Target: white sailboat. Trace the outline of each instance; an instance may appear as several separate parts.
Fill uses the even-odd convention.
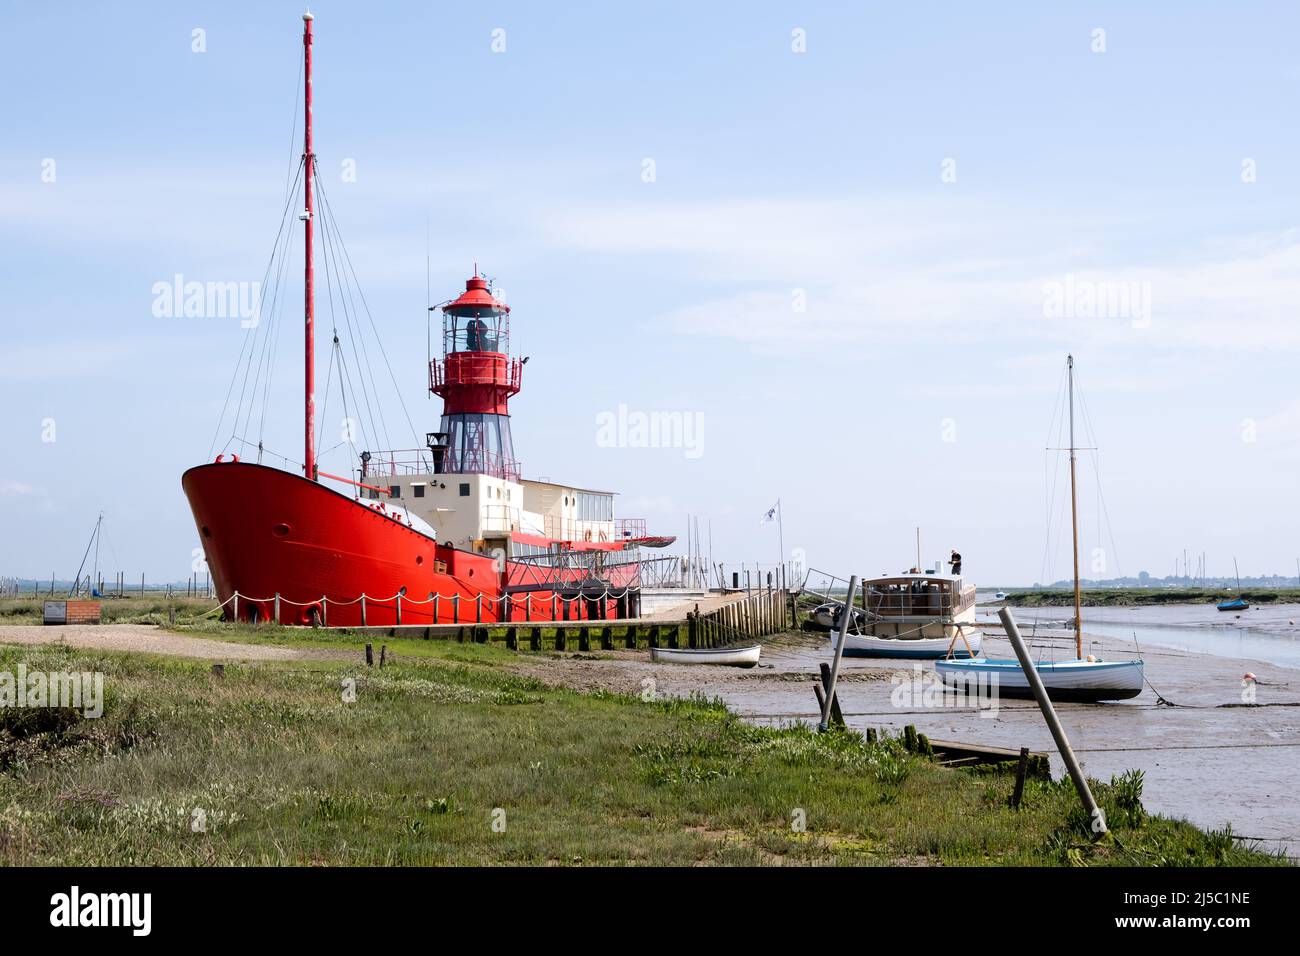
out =
[[[1075,659],[1060,661],[1039,661],[1034,665],[1050,698],[1059,701],[1092,702],[1129,699],[1140,694],[1144,681],[1144,665],[1142,660],[1106,661],[1083,655],[1076,470],[1076,452],[1074,430],[1074,370],[1072,355],[1067,357],[1069,389],[1069,440],[1071,496],[1071,512],[1073,539]],[[936,672],[946,684],[955,687],[995,687],[999,695],[1007,697],[1032,697],[1025,671],[1016,659],[975,658],[968,660],[949,659],[936,662]]]

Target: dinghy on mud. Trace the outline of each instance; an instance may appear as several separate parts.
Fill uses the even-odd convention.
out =
[[[727,646],[711,648],[673,648],[651,647],[651,661],[657,663],[665,663],[703,665],[718,665],[750,668],[759,664],[761,653],[761,645],[756,644],[745,646]]]

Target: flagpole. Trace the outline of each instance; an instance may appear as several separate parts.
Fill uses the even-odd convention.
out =
[[[777,505],[778,529],[780,553],[780,560],[778,568],[784,563],[784,559],[785,553],[783,539],[783,516],[780,497],[778,498]]]

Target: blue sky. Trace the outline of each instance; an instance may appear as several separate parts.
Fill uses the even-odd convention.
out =
[[[1289,4],[1001,4],[663,4],[620,9],[603,4],[316,4],[316,145],[322,178],[418,432],[434,427],[439,406],[424,395],[426,228],[434,301],[457,294],[475,261],[508,292],[518,352],[532,357],[513,407],[516,449],[528,474],[619,490],[618,513],[682,535],[687,513],[711,520],[716,560],[775,561],[776,532],[758,518],[780,496],[787,544],[821,569],[874,573],[911,564],[918,524],[930,558],[958,546],[973,580],[1004,585],[1066,576],[1069,551],[1047,546],[1048,441],[1066,352],[1074,351],[1101,458],[1081,467],[1085,573],[1095,548],[1104,548],[1105,573],[1170,573],[1182,549],[1208,553],[1211,573],[1294,573],[1300,533],[1295,497],[1300,456],[1300,232],[1296,231],[1300,10]],[[156,318],[151,289],[159,280],[258,281],[279,222],[290,151],[302,7],[281,3],[48,5],[0,3],[0,271],[5,315],[0,370],[0,574],[71,574],[98,511],[106,512],[109,572],[184,578],[197,540],[178,479],[206,457],[244,332],[233,318]],[[701,449],[608,448],[597,443],[597,416],[619,408],[700,415]],[[291,323],[281,346],[266,447],[300,457],[300,362]],[[1051,313],[1048,298],[1068,289],[1137,290],[1151,303],[1100,315]],[[390,386],[385,404],[395,441],[412,442]],[[1097,472],[1114,536],[1098,526]]]

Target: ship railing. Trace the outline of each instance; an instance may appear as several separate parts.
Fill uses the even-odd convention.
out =
[[[522,556],[511,559],[507,566],[506,586],[513,589],[539,588],[554,584],[567,585],[584,580],[603,580],[620,587],[635,587],[641,584],[645,563],[637,556],[629,553],[609,552],[594,550],[562,550],[535,555]]]
[[[481,532],[509,532],[521,530],[521,507],[514,505],[483,503],[481,507],[479,527]]]
[[[901,584],[897,586],[883,586],[866,582],[865,587],[865,599],[861,590],[854,597],[854,605],[880,617],[932,617],[956,615],[975,605],[976,589],[969,585],[955,595],[938,584]],[[810,568],[801,587],[804,604],[821,603],[843,603],[849,582],[840,576]]]
[[[440,472],[434,472],[432,458],[428,449],[398,449],[400,450],[372,452],[364,480],[375,480],[390,476],[415,476],[433,474],[486,474],[518,482],[521,475],[520,461],[498,453],[481,450],[458,451],[448,448]]]
[[[624,540],[632,538],[643,538],[647,536],[647,520],[643,518],[623,518],[614,520],[614,529],[615,537],[620,540]]]

